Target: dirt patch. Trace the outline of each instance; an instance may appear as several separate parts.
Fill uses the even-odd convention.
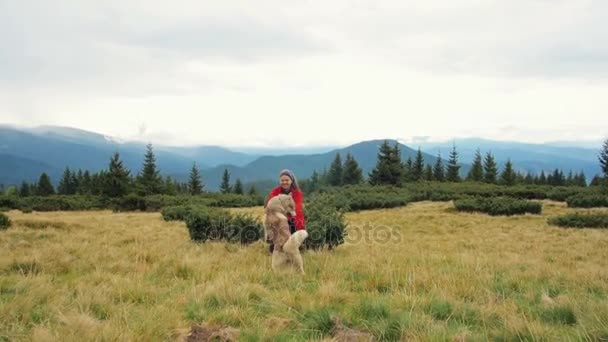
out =
[[[207,325],[193,325],[190,331],[187,335],[185,340],[188,342],[200,342],[215,341],[228,342],[237,341],[237,340],[241,332],[237,329],[229,327],[222,327]]]
[[[338,317],[333,320],[333,327],[331,331],[332,340],[338,342],[353,342],[372,341],[373,337],[371,334],[361,331],[347,327]]]

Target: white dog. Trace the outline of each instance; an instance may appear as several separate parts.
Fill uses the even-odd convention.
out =
[[[266,205],[264,222],[266,237],[274,242],[274,249],[272,257],[272,267],[274,271],[281,268],[287,264],[291,264],[298,269],[300,273],[304,274],[303,259],[300,253],[299,248],[308,236],[308,233],[304,230],[299,230],[290,235],[289,230],[289,226],[286,214],[295,215],[295,204],[291,195],[282,194],[272,198]]]

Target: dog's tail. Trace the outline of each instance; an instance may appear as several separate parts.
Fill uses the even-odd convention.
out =
[[[287,242],[283,245],[283,250],[288,253],[293,253],[297,251],[300,246],[308,236],[308,234],[306,230],[299,230],[297,231],[291,235]]]

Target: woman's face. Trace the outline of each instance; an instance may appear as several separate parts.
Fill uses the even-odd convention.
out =
[[[285,189],[289,189],[291,187],[292,183],[290,176],[284,175],[280,177],[280,183],[281,187]]]

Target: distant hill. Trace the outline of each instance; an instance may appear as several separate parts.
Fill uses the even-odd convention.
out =
[[[94,172],[107,168],[109,159],[114,152],[119,152],[126,166],[135,174],[140,170],[146,145],[141,142],[125,142],[100,134],[67,127],[43,126],[35,128],[19,128],[0,125],[0,185],[19,184],[22,180],[35,181],[43,171],[48,173],[56,184],[65,167],[87,169]],[[317,153],[306,153],[306,148],[300,147],[281,155],[261,155],[257,153],[264,151],[275,154],[290,151],[288,147],[268,150],[252,148],[256,153],[247,153],[247,148],[236,151],[220,146],[193,146],[189,147],[167,146],[154,146],[157,162],[163,176],[169,175],[181,181],[187,180],[192,163],[196,161],[201,170],[206,190],[217,190],[224,168],[229,169],[233,183],[239,177],[245,184],[258,183],[267,187],[277,180],[278,174],[284,168],[292,169],[299,178],[308,178],[314,170],[321,172],[328,167],[338,152],[343,158],[351,152],[367,176],[375,165],[379,146],[384,140],[370,140],[339,148],[323,147],[311,148],[307,151],[321,151]],[[455,140],[460,157],[462,176],[468,172],[475,150],[479,147],[483,153],[491,149],[501,166],[510,157],[518,170],[536,172],[552,170],[557,167],[567,172],[584,170],[589,180],[600,171],[597,159],[598,145],[597,149],[549,144],[527,144],[515,142],[502,142],[472,138]],[[414,157],[420,145],[426,163],[434,164],[439,150],[444,161],[447,161],[452,142],[444,143],[425,143],[412,146],[400,144],[403,160]],[[389,139],[391,145],[397,142]]]
[[[475,151],[479,148],[483,155],[490,150],[495,157],[501,168],[509,157],[513,162],[516,169],[523,172],[530,172],[538,174],[542,171],[552,171],[556,168],[561,169],[567,174],[569,170],[576,172],[584,171],[589,182],[594,175],[601,173],[597,156],[601,147],[601,143],[595,148],[590,148],[571,146],[564,146],[557,144],[535,144],[515,142],[506,142],[475,138],[468,139],[457,139],[453,141],[442,143],[425,143],[419,144],[422,150],[430,154],[436,154],[439,150],[444,156],[452,147],[452,143],[456,144],[457,150],[460,154],[462,162],[470,164],[474,157]]]

